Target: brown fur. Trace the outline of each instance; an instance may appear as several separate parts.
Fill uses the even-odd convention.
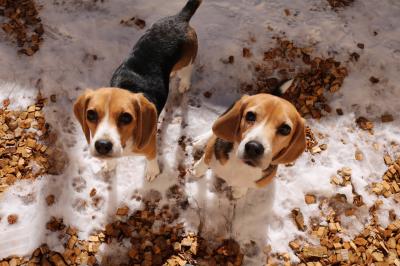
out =
[[[187,33],[187,42],[183,44],[182,49],[182,55],[178,62],[177,62],[173,68],[172,72],[176,72],[185,67],[191,64],[196,58],[197,53],[198,49],[198,42],[197,35],[195,31],[192,27],[189,26],[189,29]]]
[[[92,91],[88,90],[77,99],[75,103],[73,108],[74,112],[74,114],[78,120],[81,125],[82,129],[84,132],[86,139],[89,144],[90,140],[90,131],[86,118],[86,112],[88,103],[90,98],[89,98]]]
[[[132,93],[126,90],[115,88],[102,88],[95,91],[88,90],[78,98],[74,106],[74,112],[81,125],[87,140],[90,144],[90,133],[93,137],[95,135],[98,125],[104,120],[108,109],[109,117],[109,124],[116,127],[120,136],[121,143],[124,148],[129,140],[133,140],[134,146],[132,152],[145,155],[149,159],[153,159],[156,155],[157,112],[155,106],[151,103],[141,94]],[[132,115],[133,121],[128,125],[118,125],[118,117],[122,112],[126,112]],[[95,110],[98,114],[98,121],[94,122],[87,121],[86,116],[87,110]]]
[[[223,140],[219,138],[217,138],[214,145],[214,155],[217,160],[223,165],[229,160],[229,153],[232,151],[233,147],[234,144],[232,142],[228,142]]]
[[[137,153],[145,154],[148,159],[153,159],[156,155],[156,144],[157,122],[157,111],[154,105],[146,99],[143,95],[139,94],[135,102],[135,108],[137,120],[136,127],[137,127],[134,138],[134,145],[135,143],[134,152]]]
[[[217,120],[213,125],[212,129],[215,135],[220,138],[229,142],[233,142],[240,141],[240,136],[239,138],[240,130],[240,124],[242,117],[243,111],[245,107],[244,102],[247,96],[244,96],[239,100],[232,106],[221,116]]]
[[[214,135],[209,141],[206,148],[206,158],[205,163],[208,164],[211,160],[211,150],[215,150],[216,144],[216,139],[220,138],[228,142],[240,143],[245,136],[247,132],[260,123],[264,123],[264,133],[272,144],[272,152],[273,158],[271,164],[276,165],[290,163],[297,159],[305,149],[306,144],[304,120],[300,115],[292,104],[281,98],[267,94],[259,94],[251,96],[244,96],[222,115],[217,120],[213,126],[213,131]],[[288,120],[292,122],[292,132],[287,136],[278,135],[277,129]],[[270,182],[272,178],[276,173],[276,169],[271,173],[264,177],[257,182],[257,186],[264,186]],[[249,111],[256,112],[257,120],[253,122],[245,121],[244,116]],[[220,162],[226,162],[226,155]]]
[[[268,171],[264,170],[263,172],[264,176],[259,180],[256,183],[257,186],[260,187],[264,187],[271,183],[271,182],[273,178],[276,174],[277,170],[277,166],[276,166],[271,170],[273,171]]]
[[[214,155],[214,147],[217,137],[214,135],[213,135],[208,142],[205,148],[204,160],[207,165],[210,163]]]

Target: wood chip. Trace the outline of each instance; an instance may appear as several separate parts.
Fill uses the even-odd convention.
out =
[[[303,215],[300,210],[299,208],[296,208],[292,210],[292,216],[294,220],[296,225],[297,225],[298,230],[305,231],[306,227],[304,223],[304,219]]]
[[[55,202],[55,196],[53,195],[48,195],[46,198],[46,202],[48,206],[52,206]]]
[[[326,247],[324,246],[307,246],[309,247],[304,247],[302,253],[303,254],[305,258],[324,258],[328,256],[328,251]]]
[[[12,225],[18,222],[18,215],[14,214],[12,214],[7,217],[8,224]]]
[[[298,240],[295,240],[290,242],[289,241],[289,245],[292,250],[297,251],[300,249],[301,245]]]
[[[356,150],[355,155],[355,159],[358,161],[362,161],[364,158],[363,154],[360,150]]]
[[[393,116],[390,114],[385,114],[381,116],[381,121],[384,123],[393,122],[394,120]]]
[[[373,122],[364,117],[360,117],[356,119],[356,122],[357,124],[361,129],[370,131],[371,130],[374,128],[374,124],[372,123]]]
[[[305,197],[305,202],[308,204],[312,204],[316,203],[316,199],[315,195],[310,194],[306,194]]]
[[[369,79],[372,84],[380,83],[378,82],[381,81],[377,78],[373,76],[371,76],[370,79]]]
[[[392,165],[393,163],[392,159],[389,155],[385,155],[384,157],[384,161],[386,165]]]
[[[117,213],[115,213],[119,216],[127,216],[129,212],[129,208],[126,206],[124,207],[118,208]]]
[[[94,197],[96,195],[97,191],[95,188],[91,188],[93,189],[91,190],[89,195],[91,196],[89,197]]]
[[[250,49],[245,47],[246,48],[243,48],[242,54],[244,58],[248,58],[252,56]]]

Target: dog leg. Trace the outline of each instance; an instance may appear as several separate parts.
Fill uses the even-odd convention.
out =
[[[193,68],[193,62],[179,70],[176,74],[177,76],[180,80],[178,89],[180,93],[184,93],[185,92],[190,88],[191,84],[191,80]]]
[[[236,200],[241,198],[247,194],[248,188],[244,187],[239,187],[235,186],[233,187],[232,188],[232,195],[233,199],[235,199]]]
[[[195,138],[193,144],[193,149],[195,150],[199,150],[203,149],[206,145],[208,140],[213,136],[213,134],[212,130],[210,130],[205,133]]]
[[[195,163],[193,167],[194,168],[190,170],[191,173],[194,177],[199,178],[203,176],[204,176],[207,171],[209,167],[208,166],[205,162],[205,158],[204,155],[203,155],[200,160]]]
[[[146,179],[148,182],[152,182],[160,173],[159,165],[157,155],[156,157],[152,159],[147,161],[146,170]]]

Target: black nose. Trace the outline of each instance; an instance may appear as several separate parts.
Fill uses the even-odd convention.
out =
[[[245,144],[245,153],[249,158],[254,159],[260,157],[264,152],[264,148],[262,144],[256,141],[251,141]]]
[[[99,140],[95,142],[95,148],[98,153],[102,155],[107,155],[112,149],[113,145],[110,141],[106,140]]]

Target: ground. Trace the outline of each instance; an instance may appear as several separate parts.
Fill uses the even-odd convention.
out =
[[[48,231],[45,226],[51,217],[63,218],[63,223],[77,229],[79,239],[86,240],[94,231],[104,230],[106,224],[112,222],[117,208],[127,205],[132,212],[141,205],[132,197],[145,194],[151,189],[160,191],[165,202],[173,202],[164,195],[171,186],[180,184],[188,198],[188,207],[181,211],[179,219],[188,231],[197,232],[201,220],[202,237],[210,239],[232,238],[239,243],[245,254],[243,265],[263,265],[269,255],[288,252],[293,263],[300,261],[288,244],[295,239],[306,239],[309,243],[318,244],[318,238],[313,237],[309,230],[299,231],[292,217],[292,210],[299,207],[304,217],[304,223],[310,226],[317,217],[323,217],[321,204],[307,204],[304,199],[306,194],[314,195],[319,203],[340,193],[345,195],[345,201],[352,205],[354,195],[361,195],[365,204],[349,217],[341,213],[341,238],[352,239],[372,220],[368,210],[379,198],[383,202],[378,211],[381,225],[385,227],[390,223],[389,210],[400,216],[398,205],[391,197],[376,196],[370,189],[372,183],[381,181],[387,167],[383,159],[386,154],[394,159],[399,156],[400,133],[398,100],[400,95],[400,29],[398,20],[400,16],[400,2],[393,0],[354,1],[350,6],[334,9],[324,0],[277,1],[243,0],[205,0],[191,22],[198,34],[199,50],[190,90],[184,96],[178,95],[175,79],[171,83],[171,95],[159,124],[159,153],[163,172],[153,183],[144,181],[144,158],[136,157],[119,159],[116,172],[106,173],[102,162],[89,156],[86,140],[72,114],[72,103],[84,89],[106,86],[114,69],[121,63],[135,42],[152,23],[162,17],[176,13],[184,4],[185,0],[162,0],[46,1],[37,1],[45,33],[39,51],[32,56],[18,54],[16,47],[5,33],[0,33],[0,81],[0,100],[10,99],[10,109],[24,109],[34,103],[39,90],[44,97],[56,96],[56,101],[47,101],[44,108],[46,120],[58,137],[56,145],[65,157],[65,168],[56,175],[43,175],[35,179],[16,182],[0,195],[0,258],[30,255],[34,249],[44,243],[54,250],[63,252],[63,244],[55,233]],[[349,70],[340,91],[326,95],[333,111],[319,119],[305,118],[320,144],[327,144],[326,149],[317,154],[304,153],[293,166],[280,168],[274,182],[266,189],[252,190],[246,196],[235,203],[215,189],[211,174],[199,181],[193,181],[188,175],[182,179],[182,172],[193,164],[191,140],[210,129],[213,122],[240,94],[242,85],[251,81],[254,76],[253,63],[263,57],[263,53],[276,45],[275,36],[292,41],[299,47],[312,47],[311,55],[324,58],[333,57]],[[331,177],[344,167],[350,167],[352,185],[340,186],[331,183]],[[373,132],[360,129],[355,122],[359,116],[367,117],[374,125]],[[121,20],[129,20],[132,16],[146,21],[144,29],[138,26],[120,24]],[[115,249],[101,246],[97,257],[113,254],[119,256]],[[88,204],[92,188],[96,189],[100,204]],[[380,117],[389,113],[395,118],[392,122],[382,123]],[[10,226],[7,217],[12,214],[18,214],[18,221]],[[45,199],[50,195],[55,195],[55,204],[48,206]],[[243,57],[243,46],[250,49],[252,57]],[[360,56],[356,60],[348,60],[353,52]],[[229,56],[234,56],[233,64],[224,63]],[[344,115],[336,115],[337,108],[342,109]],[[362,161],[355,158],[357,152],[363,156]],[[30,201],[22,200],[31,194]]]

